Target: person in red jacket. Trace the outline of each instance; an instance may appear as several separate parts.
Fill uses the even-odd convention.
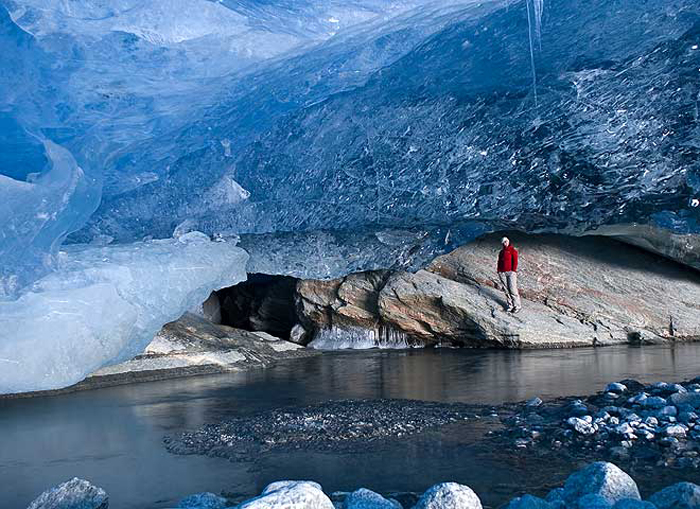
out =
[[[498,256],[497,272],[505,293],[508,307],[508,312],[517,313],[521,310],[521,301],[517,284],[518,252],[511,244],[507,237],[503,237],[501,243],[503,247]]]

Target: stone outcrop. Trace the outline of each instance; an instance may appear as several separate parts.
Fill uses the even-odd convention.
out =
[[[296,336],[308,341],[316,332],[331,328],[391,329],[406,335],[411,344],[528,348],[604,345],[630,342],[642,343],[700,339],[700,274],[692,269],[635,247],[607,238],[594,236],[578,238],[555,235],[530,235],[510,233],[511,239],[520,252],[519,282],[524,309],[516,316],[505,311],[505,298],[499,287],[495,266],[500,234],[489,235],[436,259],[423,270],[416,272],[369,271],[329,281],[302,280],[297,285],[297,308],[304,331],[297,330]]]
[[[370,271],[351,274],[341,279],[323,281],[313,280],[300,280],[297,285],[297,307],[303,325],[310,328],[351,327],[377,328],[380,324],[381,319],[378,305],[378,298],[390,275],[390,271]]]
[[[268,366],[282,358],[311,355],[312,353],[298,345],[263,332],[252,332],[214,323],[196,315],[187,313],[176,321],[166,324],[156,336],[144,353],[126,362],[101,369],[88,377],[84,383],[103,385],[109,385],[122,379],[126,381],[143,381],[188,375],[222,372],[246,368]]]

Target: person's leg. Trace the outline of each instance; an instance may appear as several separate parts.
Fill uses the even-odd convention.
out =
[[[515,310],[519,310],[521,307],[521,301],[519,293],[517,278],[517,272],[509,272],[507,278],[508,286],[508,290],[510,294]]]
[[[506,296],[507,307],[510,311],[514,306],[513,301],[510,293],[508,279],[505,273],[499,271],[498,275],[504,292]]]

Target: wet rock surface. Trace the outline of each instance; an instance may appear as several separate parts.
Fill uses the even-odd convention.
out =
[[[245,455],[286,448],[322,451],[328,449],[338,450],[345,447],[355,451],[368,444],[374,444],[380,440],[404,437],[417,434],[429,429],[476,417],[475,406],[463,404],[451,404],[403,400],[384,400],[337,401],[300,408],[279,409],[247,417],[243,417],[216,424],[207,425],[197,430],[164,439],[167,450],[176,454],[197,454],[229,458],[234,460]]]

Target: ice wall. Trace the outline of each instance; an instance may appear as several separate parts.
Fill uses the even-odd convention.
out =
[[[219,288],[245,280],[246,252],[230,243],[210,241],[207,236],[198,232],[191,232],[176,239],[151,241],[107,247],[91,246],[68,247],[59,253],[55,271],[39,280],[16,300],[0,302],[0,393],[18,392],[59,388],[74,384],[102,366],[129,359],[143,351],[163,324],[176,319],[205,300],[213,288]]]
[[[610,224],[650,224],[682,234],[698,234],[698,176],[697,71],[700,66],[698,44],[698,5],[688,0],[610,3],[602,0],[531,2],[536,52],[538,105],[533,96],[526,1],[506,7],[498,2],[421,9],[396,16],[389,21],[330,40],[322,46],[262,69],[233,86],[222,102],[213,105],[205,122],[192,125],[195,133],[208,128],[210,144],[171,165],[167,177],[105,199],[85,230],[74,237],[83,241],[102,231],[125,241],[152,231],[164,236],[186,218],[205,232],[259,233],[326,229],[361,230],[370,226],[407,227],[472,220],[530,230],[546,229],[579,233]],[[219,189],[229,181],[246,190],[246,200],[222,200]],[[157,214],[166,203],[171,214]],[[179,192],[191,183],[196,184],[185,194]]]
[[[412,269],[433,254],[486,230],[505,228],[585,234],[601,229],[699,267],[697,249],[700,232],[700,5],[694,0],[548,0],[494,1],[450,0],[177,0],[105,0],[0,0],[0,285],[1,319],[36,332],[31,317],[47,281],[73,281],[65,256],[98,264],[97,252],[110,261],[124,248],[135,256],[114,266],[147,264],[154,245],[166,251],[160,260],[194,260],[173,237],[196,229],[213,238],[241,238],[256,271],[323,277],[388,265]],[[57,285],[51,300],[70,307],[89,294],[94,309],[128,309],[113,302],[121,298],[137,316],[155,316],[137,335],[105,318],[102,329],[87,321],[72,348],[47,353],[64,372],[55,383],[76,379],[89,368],[136,351],[156,322],[177,314],[190,299],[184,294],[167,302],[156,316],[148,303],[168,291],[166,278],[152,281],[135,306],[134,294],[110,279],[114,292]],[[185,288],[214,287],[233,269],[217,242],[199,248],[211,256],[211,273],[194,272]],[[39,348],[37,337],[6,328],[0,334],[2,358]],[[105,351],[79,356],[91,336]],[[28,378],[7,387],[32,387]],[[229,260],[240,268],[239,252]]]

